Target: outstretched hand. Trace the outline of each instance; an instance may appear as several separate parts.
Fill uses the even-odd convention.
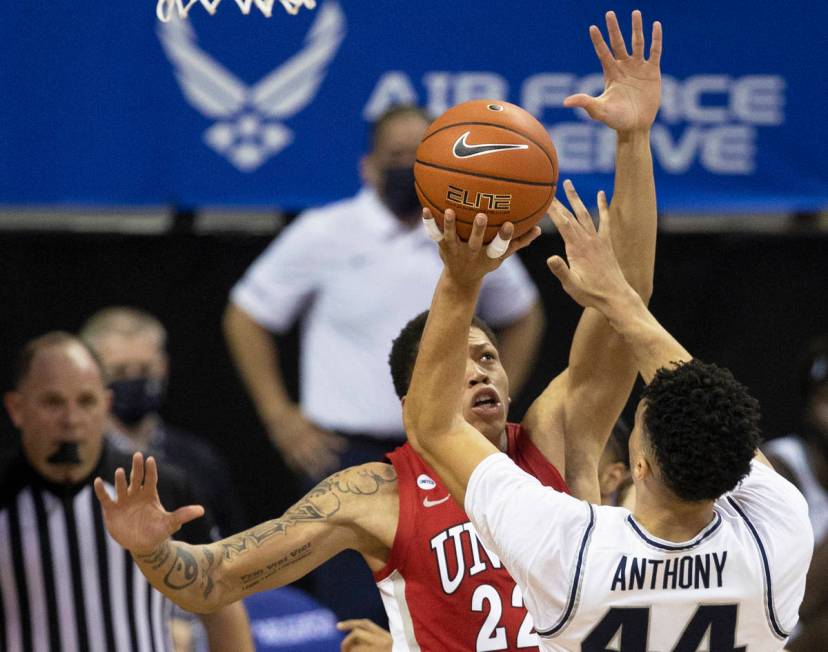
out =
[[[601,190],[597,197],[600,221],[599,230],[595,228],[591,217],[577,193],[571,181],[567,180],[563,184],[565,192],[575,214],[570,213],[556,198],[548,212],[565,242],[567,263],[559,256],[552,256],[547,261],[548,266],[570,296],[583,307],[594,307],[599,309],[610,299],[634,291],[625,279],[612,247],[611,234],[611,221],[605,193]]]
[[[94,489],[102,507],[105,525],[110,534],[122,547],[137,555],[148,554],[152,552],[171,535],[180,529],[182,525],[205,514],[201,505],[191,505],[180,508],[171,513],[166,511],[160,501],[157,490],[158,473],[155,458],[149,457],[145,462],[142,454],[137,452],[133,455],[130,479],[128,486],[125,471],[121,468],[116,469],[114,481],[116,494],[115,501],[110,497],[101,478],[97,477],[94,482]]]
[[[536,226],[517,238],[513,238],[514,228],[511,222],[504,223],[491,243],[484,247],[483,240],[487,224],[487,216],[483,213],[478,213],[475,217],[471,233],[467,242],[463,242],[457,235],[454,210],[447,209],[444,214],[444,227],[441,234],[428,208],[423,210],[423,220],[425,229],[431,238],[439,242],[440,254],[447,272],[454,281],[462,285],[469,285],[478,282],[488,273],[498,268],[504,260],[519,250],[527,246],[540,235],[540,228]]]
[[[632,54],[628,53],[615,13],[609,10],[606,15],[606,23],[612,51],[607,45],[598,26],[592,25],[589,29],[591,40],[602,67],[605,85],[603,93],[596,98],[582,93],[570,96],[564,100],[564,106],[572,108],[580,107],[586,110],[590,117],[619,132],[627,132],[650,129],[659,108],[661,87],[660,60],[662,48],[662,30],[660,22],[653,22],[649,59],[644,58],[645,44],[641,12],[637,10],[632,13]]]

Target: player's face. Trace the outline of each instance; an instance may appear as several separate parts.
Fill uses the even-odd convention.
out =
[[[20,431],[25,455],[34,468],[42,475],[55,483],[73,483],[82,480],[92,471],[99,459],[110,401],[110,394],[104,385],[97,365],[87,350],[77,343],[67,343],[44,348],[36,353],[29,373],[17,389],[6,394],[6,405],[13,422]],[[70,464],[54,461],[66,444],[72,445],[75,462]]]
[[[95,341],[95,349],[99,356],[110,381],[129,380],[139,378],[153,378],[161,380],[166,378],[167,372],[167,361],[161,345],[161,341],[158,335],[151,331],[147,330],[132,334],[110,333],[102,336]]]
[[[498,444],[505,427],[509,400],[509,387],[507,375],[501,363],[498,351],[486,335],[478,328],[472,327],[469,334],[468,345],[468,356],[464,381],[463,412],[465,419],[494,443]]]

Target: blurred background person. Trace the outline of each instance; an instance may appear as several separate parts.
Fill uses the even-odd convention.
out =
[[[793,652],[819,652],[826,649],[828,637],[828,336],[822,336],[813,340],[806,348],[800,361],[798,373],[802,412],[800,432],[773,439],[766,443],[763,449],[776,470],[796,485],[805,496],[814,533],[815,549],[807,580],[805,597],[800,610],[800,626],[798,632],[788,646]]]
[[[391,108],[373,125],[370,153],[362,159],[360,169],[364,187],[356,196],[300,215],[253,264],[233,289],[223,322],[228,346],[267,432],[287,463],[306,478],[306,489],[327,472],[378,460],[405,441],[399,406],[385,360],[392,341],[409,319],[429,306],[432,290],[442,268],[438,251],[421,226],[421,209],[414,187],[413,166],[418,145],[430,121],[423,109],[408,105]],[[527,377],[544,331],[544,317],[537,289],[518,259],[512,258],[485,280],[477,312],[498,331],[503,362],[517,394]],[[345,553],[318,570],[314,576],[316,594],[342,618],[368,617],[383,624],[387,621],[371,576],[356,553]],[[287,392],[272,333],[283,333],[301,318],[300,405]]]
[[[230,470],[218,451],[201,437],[167,423],[160,413],[165,397],[169,371],[169,361],[166,349],[167,332],[160,321],[148,312],[132,307],[115,306],[105,308],[93,314],[82,326],[80,336],[98,356],[105,370],[113,396],[108,432],[117,443],[131,452],[140,451],[177,466],[188,474],[199,498],[211,514],[219,530],[212,538],[218,538],[243,529],[248,525],[240,502],[237,498]]]
[[[3,396],[6,408],[21,436],[18,451],[0,471],[0,635],[0,647],[4,650],[150,650],[171,652],[171,603],[147,583],[131,559],[105,531],[101,510],[92,490],[92,479],[101,474],[110,479],[116,468],[130,465],[130,456],[110,443],[104,435],[111,398],[104,379],[104,372],[90,350],[76,337],[64,332],[52,332],[27,342],[19,355],[13,389]],[[247,613],[240,601],[199,617],[205,627],[211,652],[253,652]],[[182,507],[196,501],[187,478],[172,468],[165,468],[159,486],[173,506]],[[210,518],[184,526],[176,536],[191,543],[209,543]]]

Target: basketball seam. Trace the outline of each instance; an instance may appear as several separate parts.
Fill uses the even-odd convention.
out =
[[[517,134],[527,139],[539,148],[547,158],[554,171],[557,167],[557,163],[549,155],[544,147],[530,136],[523,132],[509,127],[493,123],[474,121],[468,122],[460,122],[447,125],[436,130],[422,139],[421,144],[425,142],[438,133],[452,127],[461,126],[490,126],[500,128]]]
[[[532,186],[552,187],[556,186],[556,182],[538,182],[502,177],[463,170],[444,166],[433,163],[426,162],[416,158],[415,163],[428,167],[450,172],[499,181]]]

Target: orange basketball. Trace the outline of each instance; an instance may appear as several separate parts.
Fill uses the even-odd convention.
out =
[[[485,100],[467,101],[446,111],[429,126],[418,148],[414,168],[416,191],[423,206],[430,209],[441,229],[444,211],[449,208],[455,210],[457,231],[464,241],[470,235],[474,217],[478,213],[487,213],[488,223],[484,239],[488,243],[504,222],[513,222],[516,237],[530,230],[543,216],[555,195],[558,172],[556,151],[547,131],[533,116],[519,106],[498,100]]]

